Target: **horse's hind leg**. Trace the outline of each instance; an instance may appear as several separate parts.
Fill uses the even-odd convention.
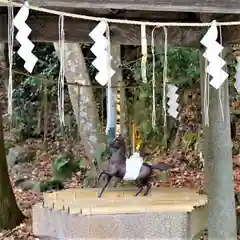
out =
[[[136,196],[137,196],[142,192],[143,188],[144,185],[146,185],[142,182],[144,181],[139,180],[135,182],[138,182],[137,187],[138,185],[138,189],[135,195]]]
[[[98,196],[100,198],[101,197],[103,193],[110,181],[112,177],[112,176],[109,175],[105,172],[104,172],[107,176],[107,180],[100,193]]]
[[[138,185],[139,187],[137,192],[135,196],[138,196],[142,191],[144,186],[147,186],[147,188],[145,192],[144,191],[144,196],[146,196],[149,192],[150,188],[151,190],[151,185],[149,184],[148,179],[146,180],[140,180],[140,183]]]
[[[152,186],[149,182],[147,182],[146,187],[146,189],[144,193],[144,196],[147,196]]]
[[[134,195],[137,196],[142,192],[143,188],[143,186],[141,184],[138,189],[136,194]]]

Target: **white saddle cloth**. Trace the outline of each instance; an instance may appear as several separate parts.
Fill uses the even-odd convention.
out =
[[[126,159],[126,172],[124,176],[123,180],[136,180],[139,175],[141,167],[142,167],[143,163],[143,158],[141,158],[139,153],[135,152],[130,158]]]

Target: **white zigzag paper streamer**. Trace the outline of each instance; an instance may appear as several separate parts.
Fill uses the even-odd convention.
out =
[[[240,56],[236,56],[237,64],[235,68],[236,68],[236,77],[235,75],[236,81],[234,85],[238,93],[240,93]]]
[[[177,109],[179,105],[177,102],[179,96],[180,95],[176,94],[176,91],[178,90],[178,86],[177,88],[176,86],[172,84],[168,84],[167,86],[168,90],[167,92],[167,96],[169,99],[167,103],[169,107],[168,110],[167,110],[170,115],[176,119],[177,118],[179,113]]]
[[[26,21],[29,15],[29,6],[28,2],[25,2],[25,3],[22,7],[18,12],[13,21],[14,26],[19,30],[16,36],[16,39],[21,45],[17,53],[25,62],[24,67],[28,72],[32,73],[34,67],[38,60],[38,59],[32,52],[33,49],[35,45],[28,39],[28,37],[32,31],[30,27],[26,24]]]
[[[228,75],[222,68],[226,63],[219,55],[222,51],[225,48],[217,42],[218,33],[216,21],[214,19],[211,26],[203,38],[202,37],[201,44],[206,47],[206,51],[204,52],[203,56],[208,60],[209,64],[206,69],[206,72],[212,76],[212,81],[211,79],[210,83],[214,88],[219,89],[219,88],[224,82],[228,77]]]
[[[106,50],[110,43],[106,37],[104,35],[107,29],[107,24],[105,21],[101,21],[90,33],[89,35],[94,41],[95,42],[91,49],[92,53],[96,56],[96,58],[92,63],[93,66],[99,71],[96,75],[95,77],[96,81],[100,83],[102,86],[106,85],[110,77],[111,78],[115,73],[115,72],[111,67],[111,61],[112,57],[111,55],[109,60],[108,58],[108,54],[107,50]]]

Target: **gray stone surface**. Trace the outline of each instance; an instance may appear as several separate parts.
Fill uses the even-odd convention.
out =
[[[36,155],[36,151],[30,151],[27,149],[21,146],[17,146],[10,148],[7,156],[8,168],[9,168],[11,177],[13,177],[15,185],[23,190],[27,190],[32,188],[33,187],[35,183],[31,180],[32,172],[32,163],[35,159]]]
[[[11,167],[17,164],[22,163],[29,162],[33,161],[36,155],[36,153],[32,151],[29,151],[25,148],[20,146],[16,146],[11,148],[10,147],[7,158],[8,166]]]
[[[182,239],[192,239],[195,230],[200,231],[206,227],[206,221],[197,221],[198,227],[194,226],[193,219],[195,222],[198,218],[198,212],[196,212],[194,217],[189,216],[190,213],[150,213],[128,214],[96,215],[89,216],[77,215],[71,215],[66,211],[61,211],[45,208],[40,203],[33,206],[33,231],[36,236],[43,239],[121,239]]]

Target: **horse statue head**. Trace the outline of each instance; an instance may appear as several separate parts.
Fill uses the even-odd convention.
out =
[[[112,148],[119,149],[123,149],[127,148],[125,146],[125,141],[121,134],[118,134],[120,135],[116,137],[111,141],[113,142],[109,143],[109,147]]]

